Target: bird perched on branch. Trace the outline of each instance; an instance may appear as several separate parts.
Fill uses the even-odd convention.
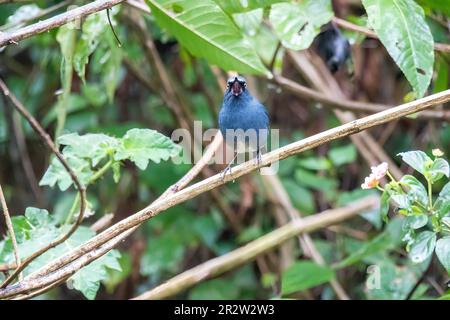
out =
[[[339,68],[347,62],[351,56],[351,48],[348,40],[343,36],[341,32],[337,27],[337,26],[332,23],[330,25],[326,26],[324,30],[316,37],[315,42],[317,51],[326,64],[329,70],[333,73],[337,72]]]
[[[231,165],[239,154],[249,152],[256,155],[256,158],[259,164],[261,157],[261,150],[265,147],[269,130],[269,119],[268,114],[264,106],[255,98],[251,94],[248,89],[246,81],[243,77],[238,76],[234,76],[228,79],[222,107],[219,114],[219,128],[223,136],[226,143],[234,149],[234,158],[228,165],[223,174],[224,177],[228,170],[231,171]]]

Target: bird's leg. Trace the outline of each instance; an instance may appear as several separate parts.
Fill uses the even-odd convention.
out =
[[[227,167],[222,171],[222,180],[224,180],[226,173],[229,171],[231,175],[232,170],[231,168],[232,164],[237,157],[238,154],[235,150],[234,155],[233,159],[229,162],[229,163]]]
[[[262,154],[261,149],[258,149],[256,152],[256,162],[258,166],[260,166],[262,159]],[[259,172],[261,173],[261,168],[259,168]]]

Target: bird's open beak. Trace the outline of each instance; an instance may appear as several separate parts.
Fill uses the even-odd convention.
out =
[[[238,82],[240,81],[235,81],[232,86],[231,89],[233,95],[238,96],[243,92],[243,89],[240,83]]]

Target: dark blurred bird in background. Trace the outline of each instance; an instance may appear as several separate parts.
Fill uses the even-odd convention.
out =
[[[318,54],[323,59],[327,66],[329,70],[333,73],[337,72],[343,64],[344,65],[348,60],[351,56],[351,50],[349,41],[344,37],[339,29],[332,23],[325,26],[323,31],[316,37],[315,42],[315,47]]]
[[[269,129],[269,119],[268,114],[264,106],[249,92],[246,81],[242,76],[235,76],[228,79],[222,107],[219,114],[219,128],[227,145],[231,147],[234,151],[234,158],[228,165],[223,174],[225,176],[226,172],[231,169],[231,165],[239,154],[249,152],[256,155],[258,163],[260,162],[261,152],[266,145]]]

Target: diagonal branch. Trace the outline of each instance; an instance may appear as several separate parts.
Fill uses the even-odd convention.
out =
[[[377,205],[378,199],[372,196],[358,201],[348,206],[337,209],[327,210],[321,213],[301,219],[296,219],[285,225],[243,246],[224,255],[210,260],[180,274],[153,289],[142,294],[135,298],[136,300],[159,299],[167,298],[189,288],[202,281],[219,275],[236,268],[254,259],[259,255],[277,247],[293,237],[320,229],[343,221],[356,215],[362,211],[368,209]]]
[[[22,270],[38,257],[50,249],[66,241],[76,230],[83,220],[86,204],[85,187],[80,182],[75,174],[49,136],[36,120],[9,89],[0,77],[0,89],[6,97],[10,99],[14,107],[26,120],[30,125],[38,134],[44,142],[51,150],[54,153],[70,176],[80,195],[80,210],[77,219],[67,232],[58,238],[29,256],[17,266],[17,269],[12,273],[7,278],[0,287],[3,288],[13,281]]]
[[[26,285],[19,283],[4,289],[0,290],[0,299],[16,294],[28,291],[33,283],[33,279],[38,279],[43,276],[59,269],[82,256],[95,250],[109,241],[118,237],[125,232],[138,226],[142,223],[169,208],[193,198],[201,194],[260,168],[267,166],[278,161],[316,147],[325,143],[345,137],[367,129],[423,110],[430,107],[450,101],[450,89],[412,102],[398,106],[394,108],[359,119],[325,131],[285,146],[263,155],[259,165],[254,161],[249,161],[234,167],[232,173],[224,177],[220,174],[210,177],[165,198],[154,202],[140,211],[117,223],[78,247],[51,262],[25,279]]]

